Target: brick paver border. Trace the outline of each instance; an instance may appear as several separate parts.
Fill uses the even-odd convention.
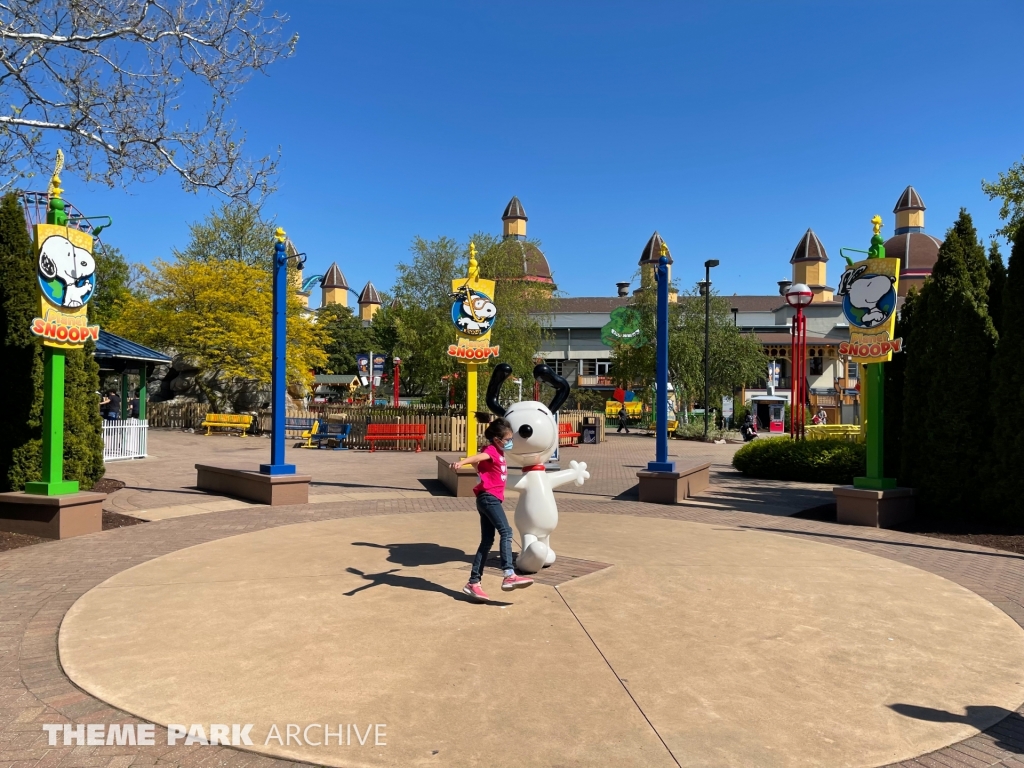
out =
[[[69,540],[38,545],[0,554],[0,768],[125,768],[144,765],[253,767],[301,765],[227,747],[48,746],[41,723],[135,723],[144,722],[81,691],[64,674],[57,654],[57,636],[63,616],[81,595],[121,571],[166,554],[209,541],[288,524],[352,517],[472,509],[470,500],[437,497],[353,502],[296,507],[229,510],[123,528]],[[805,538],[894,560],[953,580],[994,604],[1024,628],[1024,556],[892,531],[848,527],[808,520],[699,508],[667,507],[630,502],[594,503],[564,495],[559,500],[563,511],[644,516],[730,526]],[[1024,706],[984,732],[938,751],[896,764],[890,768],[1024,768]],[[572,575],[603,564],[565,563]],[[166,740],[158,728],[157,743]]]

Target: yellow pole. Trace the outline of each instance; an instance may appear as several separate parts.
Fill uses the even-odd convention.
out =
[[[475,410],[477,406],[477,373],[478,365],[470,363],[467,367],[467,457],[477,454],[477,423]]]

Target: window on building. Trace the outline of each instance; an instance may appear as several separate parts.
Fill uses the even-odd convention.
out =
[[[596,370],[596,360],[579,360],[580,367],[579,370],[579,375],[586,376],[592,376],[597,375]]]
[[[601,376],[605,376],[609,375],[611,362],[602,360],[600,361],[596,361],[596,375]]]
[[[859,379],[859,367],[857,362],[851,360],[847,362],[847,377],[851,379]]]
[[[822,375],[824,372],[824,358],[819,356],[809,357],[809,375]]]

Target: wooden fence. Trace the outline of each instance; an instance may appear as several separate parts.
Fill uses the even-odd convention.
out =
[[[287,408],[286,415],[290,417],[327,419],[331,423],[351,423],[351,431],[346,443],[350,448],[369,448],[365,436],[368,423],[407,424],[424,424],[428,428],[421,449],[428,451],[464,451],[466,447],[466,417],[452,411],[426,407],[373,407],[329,404],[313,406],[310,410]],[[189,401],[167,401],[147,405],[147,415],[149,427],[167,427],[181,429],[198,429],[209,410],[207,405]],[[605,440],[605,414],[588,411],[565,410],[558,413],[558,421],[573,424],[573,431],[579,432],[585,417],[597,418],[599,443]],[[253,431],[268,433],[272,426],[272,412],[261,411],[255,414]],[[412,450],[415,446],[413,440],[379,443],[376,450]],[[486,425],[478,423],[478,445],[483,446],[483,435]]]

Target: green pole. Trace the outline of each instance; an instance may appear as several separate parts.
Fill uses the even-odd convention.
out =
[[[121,373],[121,398],[119,418],[123,420],[128,416],[127,404],[129,399],[130,386],[129,388],[129,377],[127,371]]]
[[[50,496],[77,493],[79,489],[78,481],[63,481],[64,393],[65,365],[65,350],[57,348],[44,347],[44,392],[42,445],[41,449],[42,481],[26,483],[25,493]]]
[[[147,391],[148,364],[143,364],[140,370],[139,393],[139,420],[146,420]]]

